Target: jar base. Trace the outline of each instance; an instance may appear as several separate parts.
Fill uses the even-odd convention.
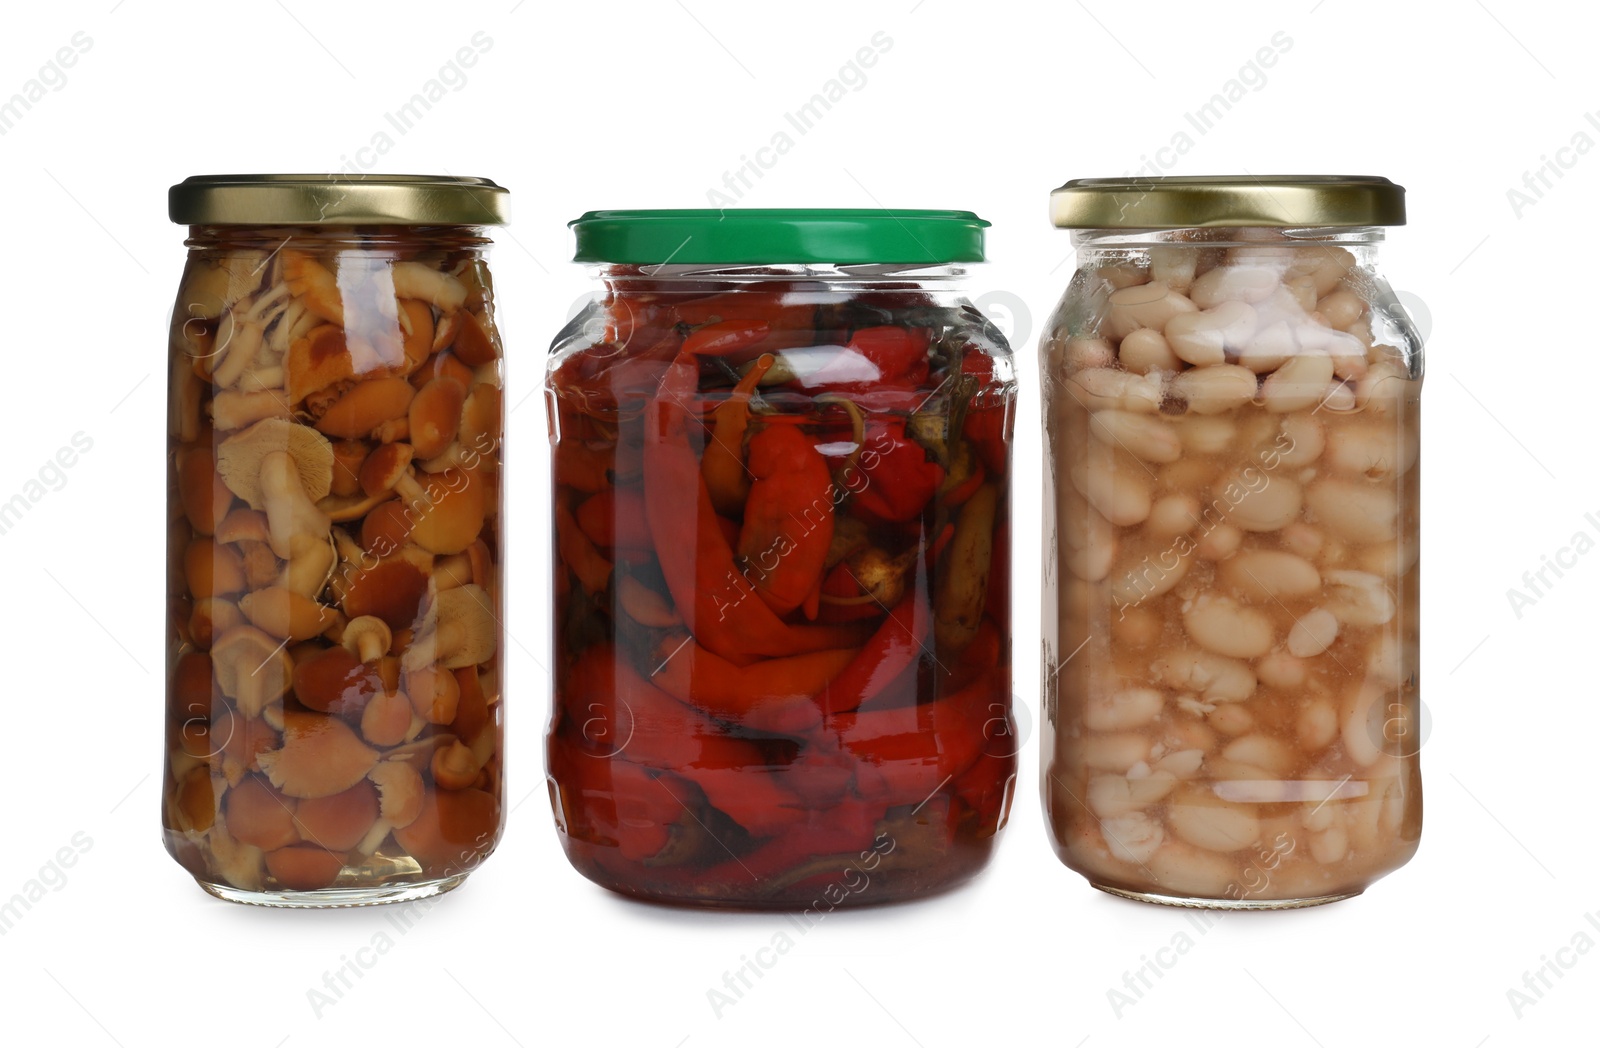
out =
[[[1185,908],[1237,911],[1259,911],[1297,909],[1318,906],[1353,898],[1363,893],[1358,891],[1288,899],[1212,899],[1165,895],[1127,890],[1091,881],[1091,885],[1097,889],[1120,898],[1153,904]]]
[[[199,886],[213,896],[226,901],[248,905],[282,908],[346,908],[418,901],[441,895],[457,887],[465,881],[467,874],[463,873],[430,881],[375,885],[360,887],[335,887],[306,891],[276,890],[243,890],[233,886],[196,879]]]

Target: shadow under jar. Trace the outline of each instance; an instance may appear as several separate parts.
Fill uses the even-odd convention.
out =
[[[504,222],[505,192],[487,180],[390,176],[344,181],[323,176],[254,175],[193,177],[171,190],[171,218],[190,226],[189,253],[170,334],[167,691],[163,820],[167,849],[208,892],[230,901],[279,906],[345,906],[423,898],[453,888],[494,849],[503,822],[500,588],[501,341],[496,328],[483,227]]]
[[[1382,178],[1281,177],[1071,181],[1051,196],[1055,225],[1073,229],[1080,265],[1049,324],[1041,352],[1046,453],[1046,552],[1056,563],[1045,592],[1045,807],[1060,859],[1105,891],[1142,901],[1222,908],[1288,908],[1345,899],[1410,860],[1421,826],[1418,576],[1420,337],[1375,266],[1382,226],[1404,224],[1403,190]]]
[[[733,211],[592,213],[577,221],[577,261],[597,263],[606,290],[555,339],[549,364],[556,546],[554,708],[547,742],[551,798],[563,846],[576,869],[605,887],[643,899],[693,905],[816,911],[916,897],[963,882],[985,864],[1008,813],[1017,758],[1010,712],[1009,449],[1015,390],[1011,354],[1002,336],[960,293],[958,277],[982,256],[982,222],[967,212]]]

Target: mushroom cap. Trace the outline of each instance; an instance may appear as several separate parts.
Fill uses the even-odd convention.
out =
[[[498,648],[499,630],[490,594],[476,583],[441,592],[436,596],[434,610],[436,618],[436,658],[445,668],[454,669],[481,664],[494,656]]]
[[[361,489],[369,496],[378,496],[390,491],[406,472],[414,457],[414,450],[411,444],[397,442],[381,445],[371,451],[361,465],[359,475]]]
[[[313,429],[284,419],[265,419],[227,438],[218,446],[217,467],[224,483],[254,509],[265,509],[260,480],[262,459],[274,452],[286,452],[293,458],[307,496],[314,502],[327,496],[331,488],[334,456],[331,444],[327,437]]]
[[[265,706],[288,692],[294,670],[293,661],[282,643],[254,626],[242,624],[226,630],[214,640],[211,650],[211,660],[216,679],[224,694],[236,699],[241,696],[243,682],[253,681]],[[260,710],[246,710],[247,715],[254,716]]]
[[[367,775],[379,789],[381,817],[400,829],[410,825],[421,812],[426,790],[421,774],[410,764],[403,761],[385,761],[375,766]]]
[[[286,712],[282,748],[259,754],[258,763],[273,784],[287,796],[303,799],[332,796],[350,788],[367,775],[378,759],[378,752],[369,747],[339,718],[320,714],[292,711]]]

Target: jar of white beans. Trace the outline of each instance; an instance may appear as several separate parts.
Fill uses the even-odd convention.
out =
[[[1421,338],[1376,266],[1384,226],[1404,224],[1403,189],[1383,178],[1302,176],[1073,180],[1051,194],[1054,224],[1073,230],[1079,264],[1040,345],[1046,439],[1044,650],[1044,801],[1060,859],[1105,891],[1149,902],[1222,908],[1288,908],[1346,899],[1410,859],[1420,839],[1419,554],[1419,408],[1423,364]]]

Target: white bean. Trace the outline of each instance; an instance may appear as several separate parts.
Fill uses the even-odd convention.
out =
[[[1382,578],[1370,573],[1351,570],[1336,570],[1325,573],[1325,579],[1328,585],[1327,609],[1339,622],[1350,625],[1367,627],[1384,625],[1393,619],[1397,609],[1395,601]]]
[[[1237,431],[1235,423],[1229,419],[1220,416],[1188,415],[1177,420],[1176,427],[1180,441],[1185,449],[1194,454],[1209,455],[1221,452],[1227,448],[1233,440]]]
[[[1111,368],[1089,368],[1075,373],[1065,382],[1064,391],[1073,402],[1088,410],[1113,409],[1150,413],[1158,412],[1163,398],[1162,378],[1161,374],[1137,375]]]
[[[1257,390],[1256,374],[1248,369],[1237,365],[1218,364],[1210,366],[1192,368],[1172,378],[1171,391],[1174,396],[1186,401],[1189,411],[1202,415],[1219,414],[1239,407],[1253,399]]]
[[[1208,702],[1235,703],[1249,699],[1256,690],[1256,676],[1247,662],[1205,651],[1179,650],[1164,655],[1155,662],[1152,668],[1162,682],[1172,688],[1195,692]]]
[[[1167,822],[1176,837],[1197,847],[1216,852],[1236,851],[1254,843],[1260,837],[1260,824],[1254,813],[1247,807],[1227,802],[1202,789],[1189,787],[1174,795],[1167,808]]]
[[[1161,331],[1154,328],[1141,328],[1132,332],[1123,339],[1118,350],[1118,357],[1123,367],[1132,373],[1144,374],[1157,370],[1174,371],[1182,369],[1183,363],[1170,347]]]
[[[1154,719],[1160,714],[1164,701],[1162,693],[1152,688],[1133,687],[1117,691],[1095,691],[1084,705],[1084,723],[1091,731],[1104,732],[1125,731],[1141,727]]]
[[[1355,404],[1379,414],[1386,414],[1396,410],[1405,402],[1416,399],[1416,383],[1412,382],[1404,369],[1396,363],[1386,361],[1372,365],[1357,384],[1354,393]]]
[[[1071,472],[1072,485],[1112,524],[1122,526],[1138,524],[1148,516],[1152,501],[1152,481],[1150,475],[1136,463],[1124,461],[1128,456],[1106,451],[1074,466]]]
[[[1165,839],[1165,833],[1161,823],[1143,812],[1134,812],[1104,820],[1099,824],[1108,849],[1112,856],[1124,862],[1142,864],[1156,856]]]
[[[1127,733],[1091,735],[1081,742],[1084,764],[1092,770],[1125,773],[1136,764],[1147,759],[1151,743],[1143,735]]]
[[[1415,464],[1419,450],[1414,427],[1401,428],[1394,421],[1352,422],[1338,426],[1329,437],[1327,453],[1329,467],[1339,473],[1375,480],[1385,480],[1404,473]]]
[[[1274,650],[1255,662],[1255,671],[1261,682],[1270,687],[1282,690],[1294,690],[1303,686],[1307,678],[1307,663],[1303,660],[1291,655],[1285,650]]]
[[[1197,305],[1160,281],[1120,288],[1109,296],[1106,329],[1114,338],[1123,339],[1134,331],[1145,327],[1162,329],[1172,317],[1180,313],[1197,311]]]
[[[1316,608],[1298,617],[1289,632],[1286,647],[1290,654],[1298,658],[1310,658],[1321,654],[1335,642],[1339,631],[1339,620],[1326,608]]]
[[[1166,594],[1184,578],[1190,567],[1193,558],[1165,550],[1156,555],[1134,553],[1130,556],[1128,566],[1114,569],[1110,579],[1110,596],[1116,605],[1134,605]]]
[[[1326,437],[1323,425],[1313,414],[1287,415],[1282,419],[1279,429],[1279,440],[1274,444],[1278,457],[1278,465],[1292,469],[1299,469],[1316,461],[1324,452]]]
[[[1339,731],[1338,715],[1332,704],[1323,700],[1315,700],[1303,706],[1296,719],[1296,732],[1301,745],[1310,751],[1321,750],[1331,743]]]
[[[1312,595],[1320,589],[1321,579],[1316,567],[1305,559],[1290,553],[1271,550],[1253,550],[1242,552],[1218,566],[1218,578],[1248,599],[1265,600],[1288,597],[1292,598]]]
[[[1241,547],[1243,540],[1243,532],[1238,528],[1229,524],[1217,524],[1206,532],[1196,545],[1196,555],[1205,560],[1212,561],[1222,561],[1234,555]]]
[[[1177,314],[1168,321],[1163,331],[1168,347],[1181,359],[1195,365],[1211,365],[1225,363],[1227,350],[1240,350],[1255,332],[1257,321],[1255,310],[1243,302],[1228,301],[1202,312]]]
[[[1348,853],[1349,847],[1347,835],[1341,827],[1334,826],[1316,835],[1311,842],[1311,854],[1316,861],[1324,865],[1330,865],[1343,860]]]
[[[1359,296],[1346,289],[1340,289],[1325,295],[1317,302],[1316,311],[1321,313],[1333,328],[1343,331],[1358,320],[1365,313],[1366,305]]]
[[[1098,775],[1091,778],[1087,787],[1086,803],[1092,813],[1103,818],[1112,817],[1147,808],[1165,797],[1177,785],[1177,778],[1169,772],[1158,772],[1142,778],[1131,778],[1123,776]]]
[[[1222,755],[1225,759],[1257,767],[1276,777],[1287,775],[1297,762],[1298,758],[1293,747],[1278,739],[1262,734],[1252,734],[1237,738],[1223,749]]]
[[[1321,401],[1334,372],[1334,361],[1321,352],[1308,352],[1293,356],[1264,380],[1261,390],[1261,399],[1266,410],[1276,413],[1287,413],[1312,407]]]
[[[1398,512],[1398,495],[1392,486],[1357,482],[1325,477],[1313,483],[1305,492],[1305,502],[1322,526],[1344,540],[1357,543],[1378,543],[1393,538]]]
[[[1079,371],[1090,368],[1110,368],[1116,363],[1116,354],[1109,342],[1103,339],[1078,339],[1068,340],[1061,356],[1061,360],[1069,371]]]
[[[1191,847],[1178,841],[1168,841],[1145,861],[1152,881],[1165,893],[1206,898],[1221,898],[1236,882],[1239,872],[1235,861],[1213,852]]]
[[[1264,655],[1271,649],[1274,638],[1272,618],[1260,611],[1241,604],[1229,597],[1207,594],[1194,599],[1183,611],[1182,617],[1186,633],[1200,646],[1214,653],[1234,658],[1247,659]]]
[[[1301,349],[1293,331],[1287,321],[1279,321],[1263,326],[1245,343],[1238,355],[1237,363],[1259,374],[1273,371]]]
[[[1231,523],[1247,531],[1258,532],[1276,531],[1293,521],[1302,507],[1302,492],[1299,484],[1287,477],[1270,475],[1250,467],[1243,471],[1229,475],[1212,491],[1228,507],[1227,516]]]
[[[1141,413],[1113,410],[1101,410],[1091,415],[1089,428],[1091,435],[1108,444],[1114,445],[1145,461],[1164,463],[1175,461],[1181,456],[1182,446],[1174,427],[1159,416]]]
[[[1149,268],[1151,279],[1164,282],[1172,289],[1182,292],[1189,288],[1194,278],[1198,260],[1196,251],[1189,247],[1169,245],[1157,245],[1150,248],[1149,254],[1150,262]]]
[[[1201,508],[1197,499],[1191,495],[1166,495],[1156,500],[1145,523],[1146,530],[1156,539],[1170,539],[1189,534],[1199,522]]]

